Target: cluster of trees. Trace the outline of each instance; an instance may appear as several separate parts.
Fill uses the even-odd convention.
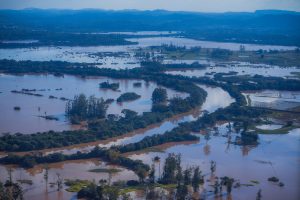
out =
[[[232,51],[225,49],[214,49],[210,52],[210,56],[215,59],[228,59],[233,53]]]
[[[104,100],[103,99],[103,98],[98,99],[94,96],[90,96],[88,99],[84,94],[80,94],[80,95],[75,96],[73,100],[67,102],[65,111],[66,115],[70,118],[72,123],[79,123],[81,120],[98,118],[105,118],[106,114],[106,109],[107,111],[108,106]]]
[[[168,97],[167,94],[167,90],[163,88],[157,88],[153,91],[152,96],[152,100],[153,104],[161,104],[166,103]]]
[[[0,182],[0,199],[3,200],[23,200],[23,190],[19,183],[16,183],[10,180],[8,180],[3,184],[4,183]]]
[[[135,151],[142,150],[151,147],[156,146],[170,142],[194,141],[198,141],[199,137],[192,135],[188,133],[188,129],[178,128],[176,128],[171,131],[165,133],[161,135],[156,134],[152,136],[148,136],[144,138],[140,141],[135,143],[131,143],[126,145],[114,147],[112,148],[115,149],[122,153],[130,152]]]
[[[140,98],[142,96],[140,95],[139,95],[133,92],[126,92],[128,93],[124,93],[120,95],[117,99],[117,102],[121,103],[127,101],[133,101]]]
[[[98,185],[94,182],[91,182],[90,184],[83,188],[77,193],[77,197],[78,199],[97,200],[117,200],[119,199],[126,200],[126,198],[120,197],[120,190],[119,188],[115,186],[111,186],[107,184],[106,180],[100,180]]]
[[[189,192],[187,187],[192,187],[194,192],[198,191],[200,185],[204,184],[204,176],[201,171],[199,167],[190,167],[184,170],[182,169],[181,162],[181,155],[169,154],[164,163],[163,173],[161,177],[155,177],[155,162],[160,161],[159,157],[153,159],[153,163],[149,172],[145,177],[140,178],[139,182],[132,180],[127,181],[127,183],[119,183],[117,182],[112,185],[107,184],[107,182],[102,180],[98,184],[92,183],[86,187],[82,188],[77,195],[78,198],[93,199],[98,199],[101,195],[104,199],[108,196],[112,197],[108,199],[127,199],[130,197],[126,195],[121,196],[121,190],[129,186],[133,187],[142,188],[146,188],[145,198],[149,200],[152,199],[160,199],[165,197],[167,198],[174,199],[174,193],[175,195],[175,199],[183,199],[188,198]],[[169,195],[159,193],[153,189],[159,185],[176,184],[175,193],[171,192],[170,191]],[[114,194],[110,194],[113,190]]]
[[[133,160],[129,158],[122,156],[118,151],[111,149],[107,149],[96,147],[90,152],[84,153],[78,152],[74,154],[69,155],[65,155],[61,153],[55,153],[44,156],[40,154],[27,154],[23,156],[12,154],[0,159],[0,163],[5,164],[17,164],[25,168],[30,168],[38,164],[52,163],[70,160],[86,159],[93,158],[100,158],[112,164],[119,165],[134,171],[138,174],[141,170],[146,173],[150,169],[148,165],[144,164],[138,160]]]
[[[110,83],[107,81],[105,82],[103,82],[99,84],[100,88],[104,89],[108,89],[117,90],[119,87],[119,83]]]

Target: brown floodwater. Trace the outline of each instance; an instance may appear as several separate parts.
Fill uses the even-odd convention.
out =
[[[175,128],[181,122],[194,120],[201,115],[201,111],[206,110],[212,112],[219,108],[229,106],[234,100],[229,94],[220,88],[204,86],[203,84],[198,86],[205,89],[208,93],[205,103],[199,108],[191,112],[179,115],[158,125],[151,126],[150,128],[138,131],[127,135],[123,137],[113,139],[96,145],[110,147],[108,146],[119,144],[126,144],[139,141],[145,137],[155,134],[162,134],[166,131]],[[40,165],[28,170],[23,169],[18,167],[14,167],[13,176],[14,180],[21,179],[28,179],[33,180],[33,185],[23,185],[25,191],[25,199],[72,199],[75,195],[64,190],[57,192],[55,188],[48,188],[48,192],[46,192],[46,186],[43,177],[44,171],[43,166]],[[63,162],[49,165],[50,169],[49,174],[49,182],[56,180],[56,173],[59,173],[64,179],[84,179],[91,180],[95,179],[97,181],[101,179],[108,179],[109,175],[106,173],[97,173],[87,172],[91,169],[100,168],[106,168],[117,167],[108,165],[95,159],[90,160],[84,160]],[[117,168],[123,171],[113,174],[112,181],[122,180],[137,179],[136,175],[131,171],[118,167]],[[57,150],[67,154],[75,152],[79,150],[83,151],[87,151],[94,147],[95,143],[87,146],[82,146],[74,148],[67,148],[64,150]],[[0,165],[1,182],[7,179],[7,166]],[[181,143],[186,145],[192,143]],[[55,151],[50,151],[47,153],[54,152]]]
[[[181,114],[174,117],[170,119],[166,120],[162,123],[151,126],[145,129],[141,129],[130,133],[123,136],[113,138],[106,140],[77,145],[72,146],[70,147],[55,149],[44,150],[43,153],[48,154],[58,152],[65,154],[72,154],[78,152],[76,151],[87,152],[93,149],[97,145],[100,147],[110,147],[114,145],[125,145],[131,143],[137,142],[141,140],[147,136],[151,136],[155,134],[162,134],[173,129],[173,128],[177,127],[179,123],[185,122],[192,121],[196,120],[201,114],[204,110],[210,113],[218,109],[219,108],[223,108],[228,106],[235,101],[227,92],[218,87],[213,87],[202,85],[197,85],[204,89],[208,94],[204,103],[201,107],[194,110],[190,112]]]
[[[59,131],[64,130],[77,129],[78,127],[70,124],[64,116],[66,101],[58,99],[63,97],[69,99],[73,99],[75,95],[82,93],[87,96],[94,95],[98,98],[110,99],[111,98],[116,100],[122,93],[129,92],[134,92],[142,96],[134,101],[118,103],[116,101],[109,105],[107,112],[109,114],[120,114],[123,109],[130,109],[140,113],[150,111],[152,105],[151,96],[153,91],[158,85],[153,82],[147,82],[140,80],[132,80],[114,79],[103,77],[93,77],[83,78],[75,76],[70,76],[58,77],[51,75],[24,75],[20,76],[0,74],[0,108],[1,112],[0,119],[0,134],[8,132],[13,133],[18,132],[28,134],[26,133],[42,132],[52,130]],[[115,82],[121,83],[118,91],[100,89],[98,84],[104,81]],[[37,89],[33,93],[44,95],[41,97],[10,92],[13,90],[19,91],[23,89]],[[184,98],[188,95],[171,89],[167,89],[168,97],[180,96]],[[52,115],[59,118],[59,121],[51,120],[47,120],[38,116],[44,115]],[[141,82],[141,87],[134,87],[132,83]],[[58,97],[57,99],[49,99],[50,95]],[[18,105],[21,109],[18,111],[13,108]]]
[[[51,164],[48,165],[49,169],[48,173],[48,183],[53,183],[57,181],[57,172],[64,179],[75,179],[88,180],[97,182],[102,179],[111,180],[111,182],[130,180],[139,180],[135,173],[129,170],[117,166],[107,165],[106,163],[96,159],[92,159],[90,160],[83,160],[69,161]],[[64,186],[61,191],[57,191],[57,187],[51,187],[49,184],[47,189],[46,184],[44,178],[45,171],[44,166],[38,165],[31,169],[27,170],[17,167],[13,167],[12,177],[14,181],[21,180],[32,180],[34,184],[30,185],[26,184],[20,184],[25,192],[24,197],[25,199],[36,200],[41,200],[45,199],[53,200],[51,199],[68,200],[74,198],[75,193],[71,193],[66,191],[68,187]],[[0,165],[0,181],[4,181],[7,180],[8,175],[7,171],[9,166]],[[110,175],[107,173],[89,172],[89,170],[96,169],[117,169],[121,171],[114,173]]]
[[[218,126],[218,131],[210,131],[210,139],[206,140],[204,137],[199,135],[201,139],[198,143],[186,145],[186,144],[173,145],[162,148],[163,152],[140,152],[128,156],[133,159],[139,159],[146,163],[151,164],[154,157],[157,156],[161,157],[161,171],[156,163],[156,176],[159,177],[159,171],[162,173],[164,158],[170,153],[181,154],[182,158],[182,163],[184,167],[193,166],[199,166],[205,176],[205,180],[211,179],[210,166],[210,161],[216,161],[217,168],[214,176],[228,176],[237,180],[242,184],[253,184],[253,186],[242,186],[239,188],[234,188],[231,197],[233,199],[255,199],[259,189],[262,189],[262,193],[263,199],[276,199],[280,200],[284,199],[295,200],[300,199],[300,193],[299,189],[300,183],[300,129],[294,129],[287,134],[279,135],[259,135],[259,144],[256,146],[240,146],[232,144],[238,134],[233,132],[231,134],[226,127],[227,123]],[[285,187],[280,187],[273,183],[267,181],[268,177],[277,176],[280,181],[284,183]],[[204,186],[206,190],[206,195],[207,199],[214,199],[214,195],[208,191],[214,189],[208,185],[211,183],[206,182]],[[254,184],[250,182],[253,181],[259,181],[259,184]],[[223,197],[226,199],[226,195]]]

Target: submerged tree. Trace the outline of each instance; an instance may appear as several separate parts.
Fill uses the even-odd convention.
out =
[[[103,98],[98,99],[94,96],[90,96],[88,99],[84,94],[80,94],[80,95],[75,96],[73,100],[72,101],[68,101],[66,105],[66,115],[71,118],[72,123],[73,122],[78,122],[82,120],[88,119],[99,118],[103,118],[105,117],[108,106],[104,100],[103,99]]]
[[[46,185],[46,191],[48,188],[48,184],[49,172],[49,168],[47,164],[44,166],[45,173],[44,171],[44,178]]]
[[[176,183],[176,175],[178,168],[178,163],[180,166],[180,155],[170,154],[169,154],[165,161],[165,163],[163,173],[161,178],[161,182],[167,184],[172,183]]]
[[[204,181],[202,175],[201,177],[201,172],[199,167],[196,167],[194,170],[194,172],[192,180],[192,184],[194,192],[197,192],[199,188],[199,186],[201,183],[202,185]]]
[[[162,88],[157,88],[153,91],[152,96],[152,100],[153,104],[157,104],[164,103],[167,101],[167,93],[166,89]]]

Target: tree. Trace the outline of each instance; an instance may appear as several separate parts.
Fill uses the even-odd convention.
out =
[[[55,174],[57,175],[56,186],[57,184],[57,191],[60,191],[62,189],[63,185],[63,178],[61,178],[59,173]]]
[[[159,156],[155,156],[154,159],[155,162],[158,162],[159,166],[159,175],[158,175],[160,179],[161,174],[160,169],[161,171],[160,161],[160,157]]]
[[[151,166],[151,169],[149,175],[149,179],[150,183],[153,183],[151,184],[155,183],[155,170],[154,159],[153,162]]]
[[[259,191],[257,193],[256,200],[261,200],[262,196],[261,193],[261,189],[259,189]]]
[[[176,172],[178,165],[178,159],[180,159],[180,155],[170,154],[169,154],[165,161],[164,170],[162,175],[161,182],[165,183],[166,184],[172,183],[176,183]]]
[[[216,170],[216,162],[215,161],[211,161],[211,165],[210,168],[212,175]]]
[[[192,172],[191,169],[192,168],[188,168],[184,170],[184,184],[186,185],[190,185],[192,180],[191,179],[192,174],[190,173]]]
[[[46,185],[46,191],[48,188],[48,183],[49,173],[49,169],[48,165],[45,165],[44,168],[45,172],[44,173],[44,178]]]
[[[197,192],[199,188],[199,186],[202,182],[203,184],[203,180],[201,176],[201,172],[199,167],[196,167],[194,170],[194,172],[192,180],[192,185],[195,193],[196,192]]]
[[[146,178],[147,172],[144,168],[139,167],[136,171],[136,173],[138,176],[141,183],[143,183],[145,178]]]
[[[166,89],[162,88],[157,88],[153,91],[152,96],[152,100],[153,104],[158,104],[165,103],[167,100],[167,93]]]
[[[23,191],[21,186],[17,183],[12,182],[9,180],[7,180],[4,185],[1,181],[0,184],[0,199],[3,200],[23,200]]]

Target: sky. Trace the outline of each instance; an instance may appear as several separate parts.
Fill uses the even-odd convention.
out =
[[[190,11],[209,12],[248,11],[252,11],[266,9],[289,10],[296,11],[300,11],[300,0],[0,0],[0,9],[13,9],[36,8],[41,8],[46,9],[50,8],[65,9],[81,9],[86,8],[109,9],[117,10],[128,9],[149,10],[160,9],[176,11]]]

